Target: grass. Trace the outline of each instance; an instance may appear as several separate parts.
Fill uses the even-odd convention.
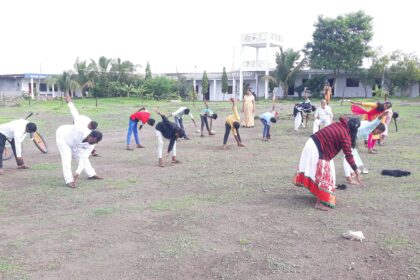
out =
[[[190,237],[186,236],[177,236],[173,241],[168,244],[161,250],[161,255],[177,259],[182,257],[190,253],[193,253],[198,251],[200,247],[198,241]]]
[[[94,276],[89,271],[97,269],[102,276],[107,275],[147,279],[169,279],[179,272],[185,279],[216,276],[226,279],[269,279],[271,274],[286,274],[299,273],[301,280],[317,275],[328,280],[332,275],[354,280],[358,275],[343,275],[341,269],[362,256],[379,255],[382,263],[372,264],[368,271],[381,270],[392,279],[399,279],[394,270],[403,273],[418,266],[418,236],[417,208],[419,200],[418,183],[420,176],[418,150],[420,136],[419,117],[420,99],[393,99],[395,110],[400,113],[399,132],[391,124],[389,141],[377,155],[368,155],[364,147],[360,147],[362,158],[371,172],[363,177],[368,187],[348,189],[337,193],[338,202],[335,210],[325,213],[313,209],[315,199],[307,190],[290,185],[303,146],[312,131],[309,127],[296,133],[292,132],[293,121],[290,117],[292,105],[297,100],[279,100],[281,118],[273,128],[273,141],[267,143],[259,142],[261,123],[254,129],[241,129],[246,148],[239,149],[230,142],[228,152],[220,151],[223,134],[224,117],[232,112],[229,102],[209,103],[220,117],[215,124],[216,136],[200,138],[195,134],[192,141],[180,141],[179,148],[180,165],[169,165],[163,169],[156,167],[155,150],[155,138],[152,128],[147,127],[139,133],[147,148],[130,152],[124,151],[128,115],[139,108],[140,102],[134,98],[100,99],[96,109],[94,99],[74,100],[80,112],[98,121],[100,130],[104,131],[104,141],[97,146],[102,157],[90,159],[98,174],[105,176],[105,180],[92,181],[81,175],[78,189],[65,188],[54,133],[58,125],[72,122],[68,108],[57,101],[22,103],[20,107],[2,107],[0,121],[16,119],[32,111],[39,114],[31,117],[45,136],[52,152],[41,156],[32,143],[25,140],[23,151],[33,169],[20,172],[8,160],[0,188],[0,223],[2,224],[0,254],[11,258],[0,260],[1,279],[37,278],[43,273],[50,279],[58,279],[70,267],[75,278],[82,279]],[[174,111],[178,106],[190,106],[196,119],[203,103],[178,103],[145,101],[145,105],[150,109],[155,106],[166,112]],[[340,235],[348,229],[364,231],[369,243],[345,242]],[[411,170],[413,175],[403,178],[393,178],[380,175],[381,169]],[[332,106],[336,117],[349,112],[349,103],[342,106],[334,99]],[[271,102],[257,101],[257,112],[261,113],[271,107]],[[337,179],[342,182],[341,154],[336,159]],[[316,264],[304,259],[305,255],[318,256]],[[41,263],[36,253],[42,248],[46,260]],[[360,272],[360,278],[371,278],[364,267]],[[187,128],[192,128],[192,123],[186,119]],[[320,100],[312,100],[317,105]]]

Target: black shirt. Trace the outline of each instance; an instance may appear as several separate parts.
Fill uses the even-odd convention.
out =
[[[174,144],[176,140],[176,135],[174,134],[178,133],[178,136],[182,136],[182,129],[179,127],[174,123],[169,121],[166,116],[162,115],[161,114],[162,120],[162,121],[157,124],[155,128],[157,130],[161,132],[163,137],[170,140],[170,142],[168,148],[168,153],[172,151]]]

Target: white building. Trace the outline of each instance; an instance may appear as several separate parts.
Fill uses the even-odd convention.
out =
[[[23,74],[14,74],[0,75],[0,97],[20,97],[27,94],[27,95],[33,97],[38,94],[41,97],[49,97],[53,98],[57,96],[57,85],[47,85],[47,79],[52,75],[46,74],[27,73]]]

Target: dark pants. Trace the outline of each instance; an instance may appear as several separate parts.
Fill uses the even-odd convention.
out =
[[[260,119],[264,127],[263,132],[263,138],[264,138],[268,139],[270,135],[270,126],[265,119]]]
[[[8,141],[5,135],[4,135],[0,133],[0,167],[1,169],[3,166],[3,153],[5,146],[7,140],[10,144],[12,148],[13,153],[16,160],[16,152],[14,139],[11,140],[13,141]]]
[[[184,130],[185,135],[184,138],[187,138],[187,136],[186,132],[184,128],[183,121],[183,119],[181,118],[174,117],[175,122],[178,126],[179,127]]]
[[[204,126],[204,124],[209,132],[210,132],[210,130],[207,117],[205,116],[200,116],[201,118],[201,130],[203,130]]]
[[[226,145],[231,129],[231,126],[227,123],[225,123],[225,129],[224,140],[223,144]],[[237,137],[239,141],[240,142],[241,142],[240,133],[239,135],[239,131],[240,130],[236,129]]]

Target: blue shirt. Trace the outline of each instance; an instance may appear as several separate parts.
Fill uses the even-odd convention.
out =
[[[377,117],[376,119],[370,122],[368,121],[361,121],[361,124],[359,128],[358,127],[357,138],[360,139],[367,139],[369,134],[379,125],[380,121]]]
[[[213,115],[213,111],[210,109],[206,108],[202,110],[201,111],[200,115],[202,116],[206,116],[206,115],[210,117],[211,116]]]
[[[271,124],[271,118],[275,117],[274,116],[271,112],[265,112],[267,113],[263,113],[260,117],[260,119],[262,119],[266,120],[268,126],[269,125]]]

